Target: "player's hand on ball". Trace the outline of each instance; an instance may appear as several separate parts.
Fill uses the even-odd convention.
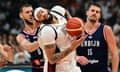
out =
[[[78,39],[77,40],[77,36],[74,36],[72,41],[72,45],[71,45],[73,50],[74,50],[79,46],[80,46],[81,43],[86,39],[87,35],[83,35]]]
[[[79,36],[83,34],[84,30],[84,24],[83,20],[77,17],[72,17],[74,18],[70,18],[67,23],[66,26],[66,30],[69,35],[73,37],[75,36]]]

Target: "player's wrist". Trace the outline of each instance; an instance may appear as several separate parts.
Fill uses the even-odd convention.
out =
[[[72,51],[76,49],[76,46],[75,45],[71,45],[70,50]]]

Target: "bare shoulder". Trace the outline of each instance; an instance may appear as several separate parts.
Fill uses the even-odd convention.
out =
[[[107,25],[106,24],[104,29],[105,35],[105,37],[108,42],[108,43],[113,42],[114,41],[115,43],[115,37],[111,27]],[[113,43],[111,43],[111,44],[112,44]]]
[[[23,34],[19,34],[16,36],[16,40],[19,42],[24,39],[25,39],[25,36]]]
[[[109,25],[105,25],[105,31],[108,31],[106,32],[111,31],[112,31],[112,29]]]

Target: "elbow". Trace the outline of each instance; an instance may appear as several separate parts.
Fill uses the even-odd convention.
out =
[[[119,57],[119,53],[117,52],[115,52],[111,54],[113,55],[111,56],[115,57]]]
[[[27,46],[22,47],[23,49],[31,53],[32,52],[33,52],[32,48]]]
[[[48,59],[49,63],[51,64],[55,64],[56,62],[56,61],[52,59]]]
[[[119,62],[119,53],[118,52],[114,52],[112,55],[112,58],[118,60]]]
[[[50,64],[55,64],[57,62],[49,61]]]
[[[30,53],[33,52],[31,49],[24,49],[26,50]]]

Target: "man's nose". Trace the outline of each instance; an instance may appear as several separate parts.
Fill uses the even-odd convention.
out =
[[[33,16],[33,13],[31,12],[28,14]]]

